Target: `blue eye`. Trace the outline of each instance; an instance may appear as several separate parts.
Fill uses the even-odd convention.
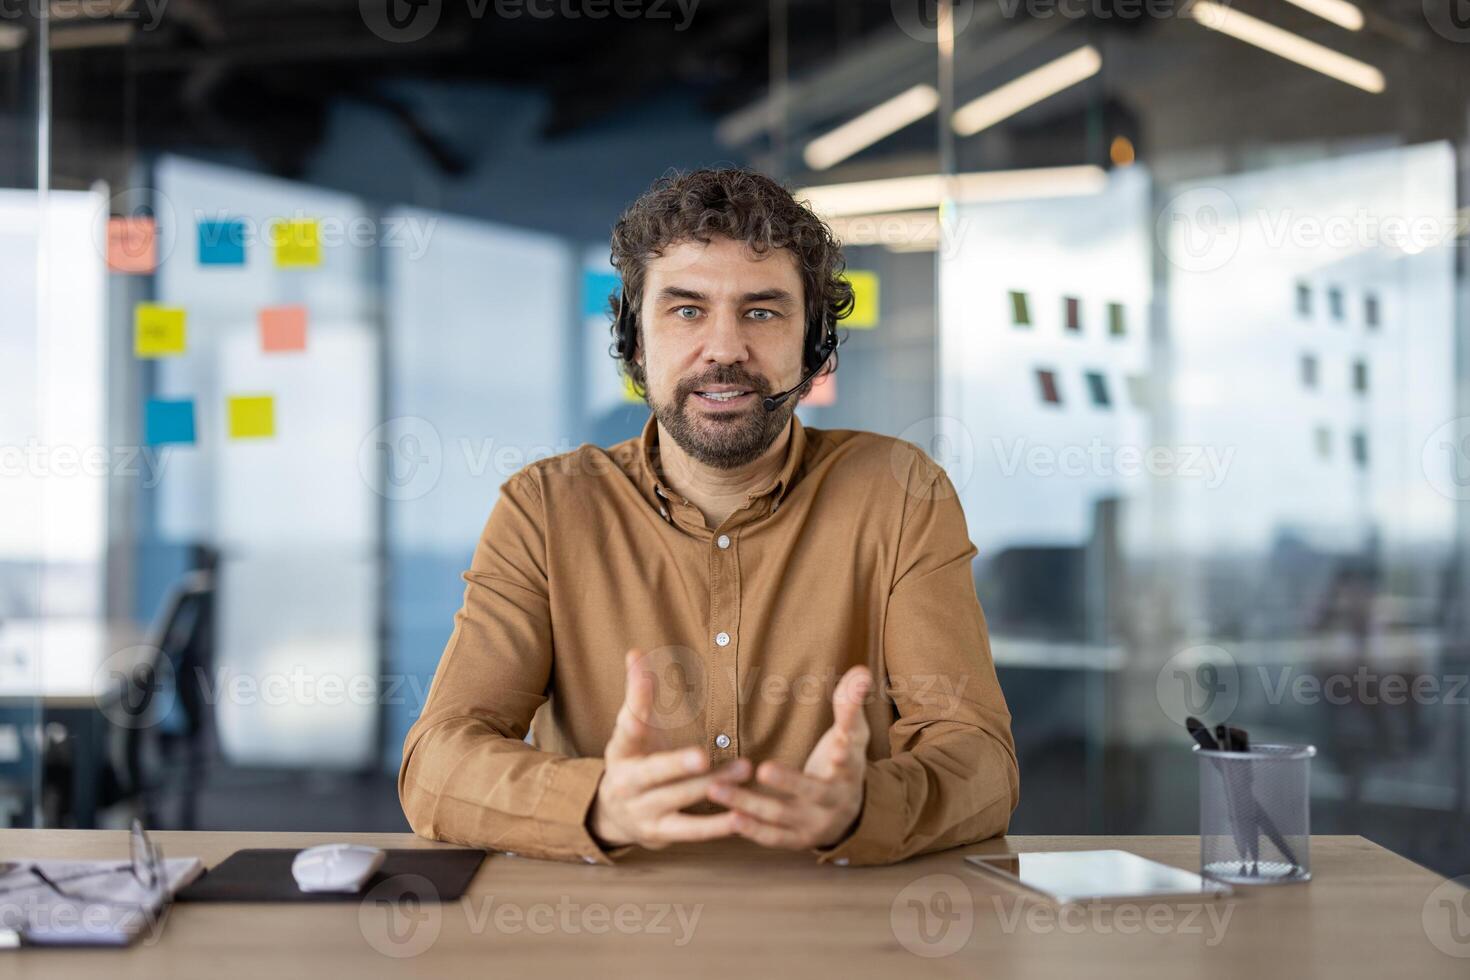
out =
[[[749,311],[747,315],[759,320],[766,321],[772,319],[776,316],[775,312],[767,309],[757,309]]]
[[[688,320],[693,318],[698,315],[698,308],[690,306],[685,306],[675,309],[675,315],[680,318]]]

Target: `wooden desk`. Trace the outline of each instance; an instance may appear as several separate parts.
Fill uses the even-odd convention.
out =
[[[1235,897],[1207,903],[1141,903],[1063,917],[972,872],[958,858],[965,853],[1120,847],[1189,869],[1198,861],[1196,837],[1011,837],[880,868],[838,868],[732,841],[632,855],[614,868],[489,855],[464,900],[421,910],[425,917],[395,945],[386,933],[389,911],[370,903],[262,905],[176,904],[157,943],[116,951],[25,950],[0,955],[10,977],[202,978],[207,977],[328,978],[387,976],[450,978],[678,978],[756,980],[927,976],[982,977],[1274,978],[1279,977],[1466,977],[1470,959],[1451,957],[1430,942],[1424,919],[1466,899],[1465,890],[1359,837],[1317,837],[1312,842],[1314,881],[1305,885],[1237,890]],[[155,835],[168,856],[197,855],[212,865],[242,847],[297,847],[341,839],[388,847],[442,847],[409,835],[175,832]],[[0,858],[124,856],[128,840],[122,831],[0,831]],[[942,911],[931,899],[949,894],[950,933],[929,922],[940,943],[926,945],[914,926],[911,899]],[[910,950],[940,950],[964,938],[953,954],[925,959]],[[1470,955],[1470,922],[1463,922],[1459,954]],[[379,951],[414,952],[400,959]]]

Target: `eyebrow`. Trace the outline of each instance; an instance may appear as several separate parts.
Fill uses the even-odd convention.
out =
[[[789,291],[778,287],[746,293],[739,298],[742,304],[773,301],[790,302],[794,299]],[[707,302],[710,297],[699,291],[676,286],[668,286],[661,289],[658,294],[659,300],[680,299],[702,302]]]

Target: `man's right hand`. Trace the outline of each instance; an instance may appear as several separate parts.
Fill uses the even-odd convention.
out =
[[[738,758],[712,773],[707,752],[699,747],[653,752],[649,748],[654,733],[648,723],[654,709],[654,677],[639,664],[643,654],[635,649],[625,655],[626,686],[624,699],[613,734],[605,750],[605,768],[588,821],[590,831],[603,843],[613,847],[631,843],[650,849],[661,849],[671,843],[708,840],[733,835],[733,810],[711,815],[692,815],[679,812],[687,806],[707,800],[709,787],[716,782],[742,783],[751,777],[750,761]]]

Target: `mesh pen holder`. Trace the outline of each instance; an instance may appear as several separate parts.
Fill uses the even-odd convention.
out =
[[[1260,744],[1245,752],[1208,751],[1195,746],[1200,764],[1201,875],[1235,884],[1276,884],[1310,880],[1310,764],[1317,751],[1313,746]]]

